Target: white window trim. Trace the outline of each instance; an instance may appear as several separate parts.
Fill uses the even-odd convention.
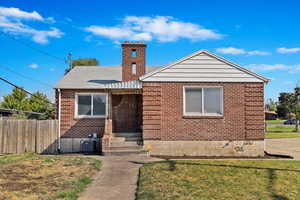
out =
[[[75,108],[74,117],[77,118],[106,118],[108,113],[108,94],[106,93],[75,93]],[[78,96],[79,96],[83,95],[81,96],[86,95],[91,95],[91,115],[78,115]],[[105,115],[93,115],[93,96],[96,95],[105,95],[106,100],[105,111]]]
[[[224,116],[224,97],[223,86],[183,86],[183,116],[209,116]],[[220,88],[221,95],[221,102],[220,100],[221,106],[221,110],[222,114],[206,113],[204,113],[204,89],[207,88]],[[191,88],[202,89],[202,110],[201,114],[200,112],[186,112],[186,99],[185,92],[187,88]]]

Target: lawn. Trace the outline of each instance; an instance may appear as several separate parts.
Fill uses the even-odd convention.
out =
[[[75,200],[78,196],[92,180],[91,177],[101,168],[101,162],[93,158],[69,156],[56,156],[44,155],[44,156],[31,153],[25,153],[27,154],[10,155],[0,156],[0,200],[13,199],[33,200],[38,199],[53,200],[60,199]]]
[[[196,161],[191,160],[189,161],[169,161],[145,164],[141,169],[140,173],[137,196],[137,200],[191,200],[282,200],[295,200],[300,199],[300,161],[252,160],[236,160],[232,161],[216,160],[206,160]]]
[[[294,132],[295,128],[295,126],[293,125],[273,125],[271,126],[267,126],[267,130],[266,135],[265,135],[267,139],[272,139],[289,138],[293,138],[300,137],[300,133],[298,132],[299,133]]]
[[[266,120],[266,123],[269,124],[280,124],[278,125],[283,124],[284,121],[287,121],[285,120]]]

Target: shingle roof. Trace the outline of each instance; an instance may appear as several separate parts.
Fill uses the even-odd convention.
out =
[[[105,88],[126,86],[129,87],[132,83],[123,85],[117,84],[117,85],[113,83],[120,83],[122,80],[122,66],[76,66],[66,75],[59,81],[54,85],[54,88],[69,89],[92,89]],[[146,74],[159,68],[159,66],[146,66]],[[138,87],[140,85],[134,84],[135,87]]]

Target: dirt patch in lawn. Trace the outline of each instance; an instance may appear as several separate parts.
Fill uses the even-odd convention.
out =
[[[42,156],[34,154],[24,154],[18,155],[0,156],[0,200],[9,199],[76,199],[79,194],[91,180],[91,178],[100,167],[100,161],[90,158],[70,156]]]

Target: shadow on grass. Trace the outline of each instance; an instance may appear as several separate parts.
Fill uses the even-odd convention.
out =
[[[196,165],[200,166],[219,167],[239,168],[242,169],[251,169],[266,170],[268,174],[268,180],[269,178],[267,189],[270,193],[271,198],[274,200],[290,200],[286,197],[278,194],[276,194],[275,184],[277,179],[276,172],[277,171],[297,172],[299,172],[300,174],[300,170],[287,169],[277,168],[266,168],[262,167],[244,166],[229,165],[219,164],[211,164],[191,163],[177,163],[177,162],[173,160],[170,160],[166,161],[161,161],[163,162],[167,162],[169,165],[169,170],[171,171],[175,171],[176,169],[176,165]]]

